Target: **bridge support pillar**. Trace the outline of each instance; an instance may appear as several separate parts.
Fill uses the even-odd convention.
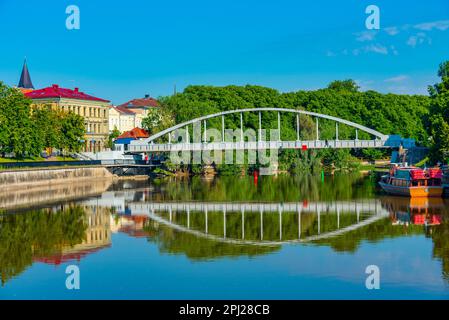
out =
[[[227,209],[223,208],[223,225],[224,223],[223,229],[223,233],[225,239],[226,237],[226,210]]]
[[[187,209],[187,228],[190,229],[190,209]]]
[[[242,240],[244,240],[245,236],[245,211],[243,207],[241,211],[242,217]]]
[[[336,141],[340,140],[339,139],[339,131],[338,122],[336,122]]]
[[[281,141],[281,116],[279,111],[278,114],[278,141]]]
[[[208,234],[208,210],[206,206],[205,211],[205,233]]]
[[[301,140],[300,139],[300,128],[299,113],[296,116],[296,123],[297,137],[297,141]]]
[[[279,231],[280,235],[279,238],[281,242],[282,240],[282,209],[280,206],[279,211]]]
[[[320,231],[320,219],[321,213],[319,209],[317,209],[318,224],[318,234],[322,233]]]
[[[341,208],[337,207],[337,229],[340,229],[340,209]]]
[[[319,120],[320,119],[316,118],[316,140],[319,141]]]
[[[243,113],[240,113],[240,124],[241,142],[244,142],[243,125]]]
[[[225,142],[225,127],[224,116],[222,116],[222,142]]]

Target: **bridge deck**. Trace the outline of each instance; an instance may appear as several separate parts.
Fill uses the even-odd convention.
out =
[[[335,149],[346,148],[387,148],[391,147],[391,144],[387,144],[386,140],[375,139],[377,140],[319,140],[297,141],[271,141],[249,142],[223,142],[201,143],[172,143],[156,144],[152,143],[148,144],[144,142],[137,141],[129,146],[131,152],[160,152],[193,151],[231,150],[265,150],[270,149],[274,150],[283,149],[300,149],[305,147],[308,149],[322,149],[331,148]]]

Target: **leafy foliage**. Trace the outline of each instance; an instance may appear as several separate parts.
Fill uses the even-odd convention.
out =
[[[142,126],[151,134],[157,133],[174,125],[174,119],[171,113],[167,109],[161,108],[151,108],[148,112],[148,116],[142,120]]]
[[[79,151],[82,145],[81,141],[85,134],[84,118],[71,112],[68,113],[54,110],[45,107],[33,110],[31,110],[31,101],[24,96],[20,90],[8,87],[0,82],[0,152],[3,156],[8,153],[13,153],[17,158],[34,157],[39,155],[45,147],[54,148],[58,148],[59,150],[75,152]]]
[[[115,125],[113,131],[109,134],[106,147],[111,148],[113,144],[114,139],[115,139],[119,137],[121,133],[117,128]]]
[[[41,210],[31,211],[24,214],[0,214],[0,268],[1,282],[3,286],[10,279],[23,271],[33,263],[33,259],[47,256],[59,253],[65,247],[70,247],[80,243],[84,240],[87,226],[85,219],[85,212],[80,206],[75,206],[54,212],[47,210]]]
[[[359,92],[356,84],[353,80],[333,81],[328,88],[314,91],[302,91],[287,93],[281,93],[273,89],[253,85],[216,87],[208,86],[188,86],[183,93],[161,99],[161,108],[174,115],[174,123],[181,123],[204,115],[218,113],[224,111],[248,108],[259,108],[270,107],[296,109],[301,109],[338,117],[358,123],[374,129],[386,134],[398,134],[404,137],[415,138],[421,145],[428,145],[427,121],[430,101],[429,97],[416,95],[381,94],[375,91]],[[385,157],[385,153],[381,152],[372,153],[363,151],[351,154],[347,152],[335,151],[331,152],[321,152],[315,155],[326,164],[332,163],[334,167],[347,166],[352,155],[364,156],[366,154],[369,159]],[[282,113],[281,118],[281,140],[296,140],[296,114]],[[300,115],[300,139],[314,139],[316,135],[315,123],[310,117]],[[297,168],[298,152],[290,152],[283,150],[280,156],[280,166],[285,169]],[[335,123],[331,121],[320,119],[320,140],[335,139]],[[252,129],[258,131],[259,126],[257,113],[244,113],[243,122],[244,129]],[[277,129],[277,113],[262,113],[262,128],[267,129]],[[225,119],[225,128],[234,130],[240,128],[240,115],[227,115]],[[344,125],[339,125],[339,139],[355,139],[355,129]],[[221,118],[209,119],[206,125],[208,129],[214,128],[221,131]],[[359,131],[359,139],[370,139],[370,135]]]
[[[431,96],[430,114],[429,121],[429,131],[431,136],[432,148],[431,157],[433,161],[444,160],[449,163],[449,60],[441,64],[438,73],[441,78],[442,82],[428,88]]]
[[[13,153],[19,157],[23,157],[31,155],[37,155],[42,150],[40,142],[37,135],[37,126],[31,120],[30,115],[31,111],[30,107],[31,101],[25,98],[19,90],[7,87],[0,82],[0,154]]]

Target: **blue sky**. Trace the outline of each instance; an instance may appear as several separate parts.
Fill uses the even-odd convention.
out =
[[[147,0],[111,1],[97,0],[45,1],[30,0],[24,1],[0,0],[0,80],[10,85],[17,85],[24,56],[27,57],[32,79],[36,87],[44,87],[55,83],[70,88],[79,87],[82,91],[109,99],[117,104],[148,93],[156,97],[173,93],[174,83],[180,91],[189,84],[223,85],[232,84],[254,84],[272,87],[282,91],[308,90],[324,87],[332,80],[354,78],[364,90],[372,89],[384,92],[426,94],[426,86],[437,81],[436,71],[439,63],[449,59],[449,0],[420,1],[386,0],[305,1],[291,0],[161,1]],[[375,3],[380,9],[380,31],[368,31],[365,26],[365,7]],[[78,5],[81,16],[81,30],[67,30],[65,26],[66,15],[65,10],[68,5]]]

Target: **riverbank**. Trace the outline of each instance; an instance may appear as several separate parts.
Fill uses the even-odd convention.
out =
[[[74,182],[74,181],[111,179],[112,181],[115,176],[105,168],[100,166],[94,166],[92,167],[47,168],[37,169],[38,168],[23,170],[9,170],[0,172],[0,188],[3,190],[22,189],[41,185],[58,184]]]

